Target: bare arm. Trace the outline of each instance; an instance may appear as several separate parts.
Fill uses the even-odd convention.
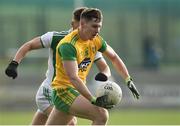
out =
[[[100,58],[99,60],[95,61],[95,63],[97,67],[100,72],[105,74],[108,78],[109,77],[111,76],[111,72],[109,67],[106,62],[104,58]]]
[[[107,49],[106,50],[103,54],[109,58],[107,59],[110,59],[113,65],[118,72],[125,81],[129,76],[130,76],[127,69],[125,65],[121,59],[112,48],[108,45],[107,44]]]
[[[136,88],[136,87],[133,82],[131,78],[125,65],[121,59],[109,45],[107,45],[107,49],[106,50],[103,54],[105,55],[110,59],[118,73],[120,74],[125,81],[128,87],[132,93],[134,97],[134,98],[139,99],[140,95],[137,89]]]
[[[76,61],[63,61],[63,66],[67,74],[68,75],[70,80],[74,86],[80,93],[81,94],[90,101],[91,101],[93,97],[92,95],[82,80],[79,78],[78,73],[78,65]]]
[[[29,51],[36,49],[42,48],[42,46],[40,38],[41,37],[37,37],[27,42],[20,47],[15,56],[13,60],[19,63],[21,62],[21,61]]]

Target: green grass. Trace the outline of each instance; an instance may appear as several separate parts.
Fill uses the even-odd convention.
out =
[[[110,114],[110,118],[108,124],[111,125],[152,125],[180,125],[180,111],[174,110],[123,110],[119,111],[111,111]],[[33,114],[33,112],[0,112],[0,125],[9,125],[13,124],[20,125],[26,125],[30,124]],[[88,125],[92,122],[84,119],[78,119],[78,124],[81,125]]]

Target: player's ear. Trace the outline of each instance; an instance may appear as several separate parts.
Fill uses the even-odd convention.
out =
[[[79,22],[75,20],[71,22],[71,24],[73,28],[73,29],[77,29],[79,26]]]
[[[80,22],[81,27],[82,26],[85,25],[85,19],[81,19]]]

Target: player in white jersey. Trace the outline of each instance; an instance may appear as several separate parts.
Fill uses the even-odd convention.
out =
[[[8,76],[13,78],[14,80],[17,76],[17,69],[18,65],[28,52],[29,52],[36,49],[47,48],[49,49],[48,68],[46,74],[46,78],[42,83],[39,88],[36,95],[36,103],[38,107],[38,109],[36,113],[33,118],[32,125],[44,125],[52,109],[51,96],[51,83],[55,75],[55,57],[56,47],[59,41],[66,35],[71,31],[63,31],[61,32],[48,32],[41,36],[35,38],[23,44],[17,52],[14,58],[8,66],[5,72]],[[103,77],[106,81],[106,77],[107,75],[108,77],[111,75],[110,70],[103,57],[102,58],[102,54],[98,52],[94,60],[100,72],[100,73],[96,75],[96,79],[100,77],[103,81]],[[73,12],[73,16],[72,25],[73,29],[76,29],[79,25],[80,13],[86,8],[78,8]],[[69,122],[69,125],[73,125],[76,124],[76,118],[75,118]],[[102,75],[106,75],[106,76],[104,76]]]

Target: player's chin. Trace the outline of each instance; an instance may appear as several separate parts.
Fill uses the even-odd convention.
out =
[[[97,36],[95,35],[91,35],[93,36],[89,39],[91,40],[95,38]]]

